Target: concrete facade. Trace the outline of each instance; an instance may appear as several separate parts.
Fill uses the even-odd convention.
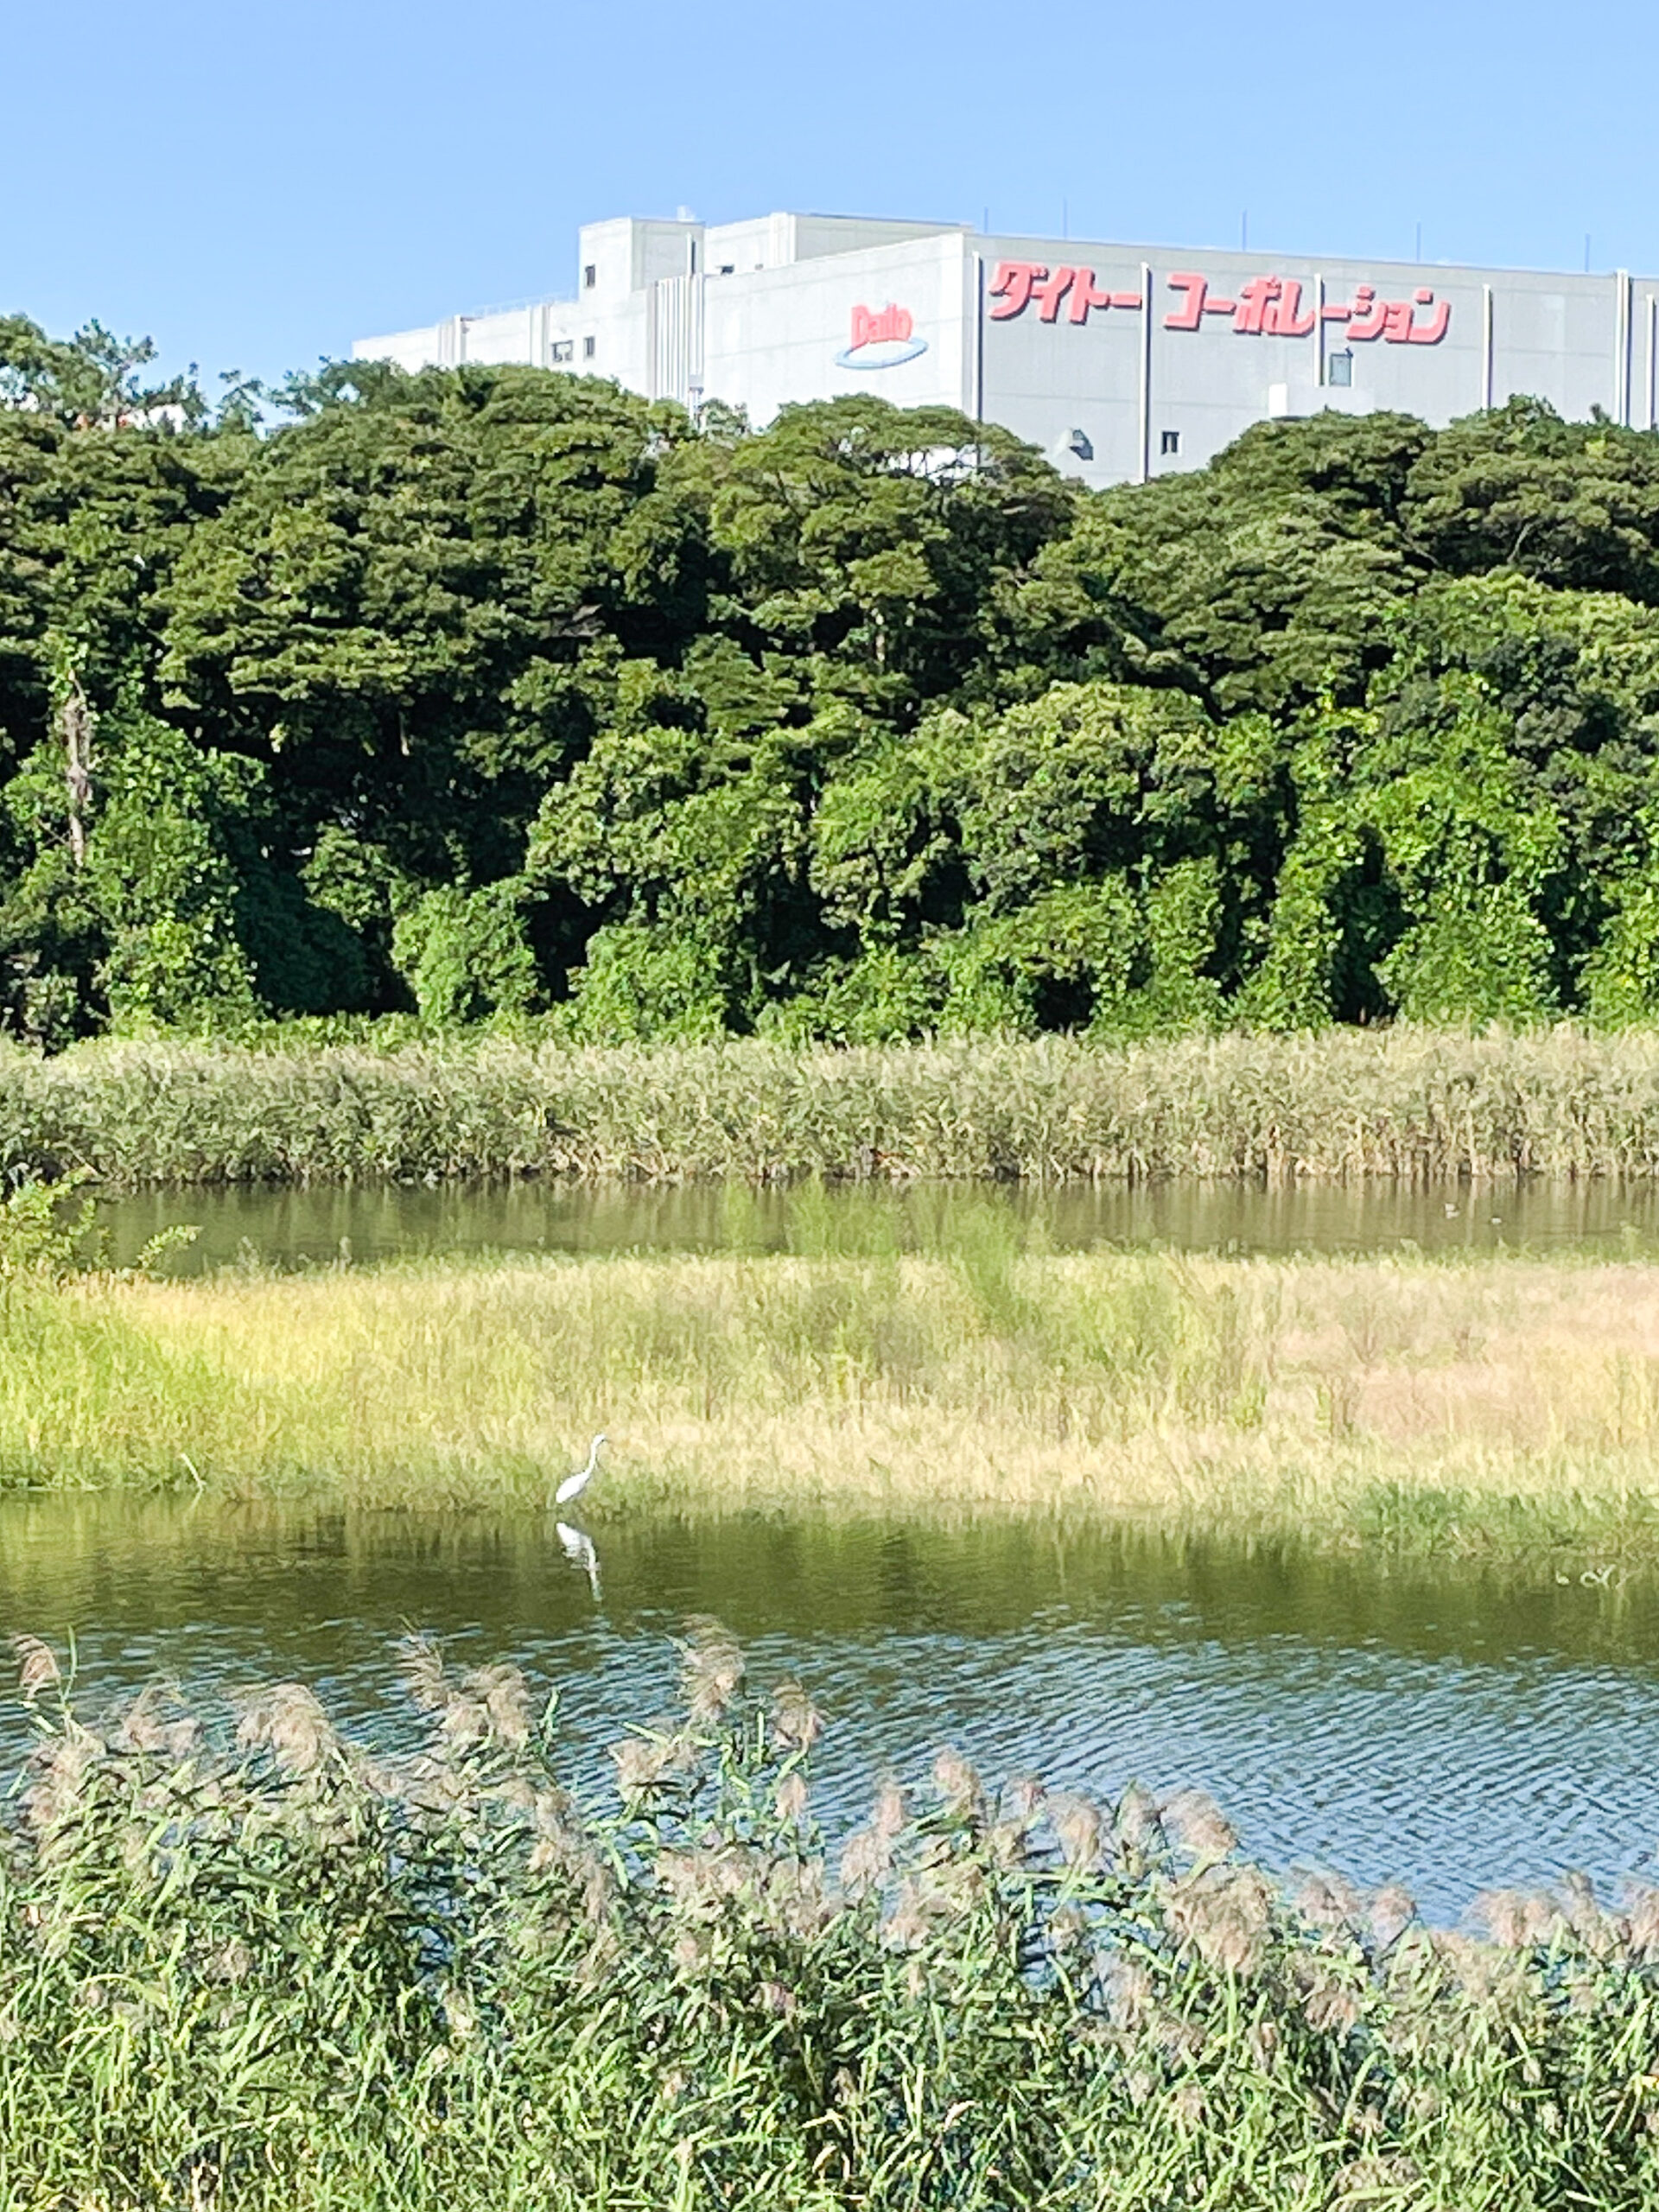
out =
[[[869,391],[903,406],[942,403],[1027,437],[1067,472],[1098,486],[1200,467],[1257,419],[1398,408],[1438,425],[1520,394],[1539,397],[1576,419],[1599,406],[1617,423],[1659,428],[1659,278],[1535,272],[987,236],[955,226],[776,213],[728,226],[621,218],[582,229],[575,297],[536,301],[354,343],[354,359],[390,359],[409,369],[467,361],[526,363],[609,378],[648,397],[740,405],[760,427],[787,404]]]

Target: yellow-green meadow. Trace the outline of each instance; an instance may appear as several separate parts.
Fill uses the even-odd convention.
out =
[[[92,1274],[54,1284],[14,1274],[3,1295],[0,1467],[9,1485],[200,1487],[245,1495],[305,1492],[369,1506],[544,1503],[600,1428],[613,1442],[587,1502],[596,1516],[650,1504],[721,1510],[834,1507],[950,1516],[1033,1508],[1343,1542],[1383,1535],[1454,1541],[1659,1544],[1659,1275],[1635,1262],[1216,1257],[1163,1253],[1020,1251],[990,1217],[968,1216],[953,1252],[439,1261],[285,1274],[250,1269],[173,1281]]]

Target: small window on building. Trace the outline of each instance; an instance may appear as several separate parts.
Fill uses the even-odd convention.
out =
[[[594,289],[596,284],[597,271],[595,264],[584,264],[583,274],[583,289]]]
[[[1178,454],[1180,450],[1180,432],[1177,429],[1164,429],[1160,434],[1160,452],[1165,456]]]
[[[720,264],[718,273],[723,276],[734,273],[734,264]]]
[[[550,357],[553,363],[569,362],[574,359],[574,340],[568,339],[553,341],[550,351]]]
[[[583,359],[590,359],[594,358],[596,348],[595,338],[590,334],[583,338],[582,344]]]
[[[693,238],[689,243],[689,272],[693,274],[696,273],[698,263],[697,241]]]
[[[1327,357],[1325,382],[1331,386],[1349,387],[1352,383],[1352,353],[1347,350],[1339,350],[1333,353]]]

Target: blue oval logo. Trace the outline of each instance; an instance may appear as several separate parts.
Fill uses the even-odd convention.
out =
[[[926,350],[926,341],[914,337],[912,316],[908,309],[892,302],[878,311],[860,304],[852,308],[849,345],[834,357],[836,366],[862,371],[891,368],[914,359]]]
[[[918,339],[867,342],[863,345],[847,347],[834,356],[836,365],[855,370],[879,370],[896,366],[916,358],[927,350],[927,341]]]

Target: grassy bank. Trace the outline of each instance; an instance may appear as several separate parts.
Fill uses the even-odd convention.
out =
[[[1594,1037],[1566,1028],[1511,1035],[1402,1028],[1288,1037],[1233,1035],[1113,1048],[1052,1039],[855,1050],[788,1050],[753,1041],[658,1050],[571,1051],[488,1039],[377,1052],[359,1047],[258,1051],[166,1045],[89,1045],[48,1060],[11,1049],[0,1055],[0,1173],[55,1174],[82,1166],[104,1181],[200,1183],[526,1173],[645,1179],[909,1178],[1394,1177],[1650,1176],[1659,1172],[1659,1031]]]
[[[397,1757],[354,1749],[297,1684],[249,1691],[232,1715],[189,1712],[162,1693],[95,1725],[62,1699],[51,1653],[23,1639],[20,1656],[39,1749],[6,1809],[0,1865],[0,2201],[10,2206],[352,2208],[627,2212],[1475,2212],[1649,2206],[1659,2189],[1659,1893],[1492,1896],[1480,1937],[1428,1929],[1398,1889],[1363,1897],[1331,1877],[1285,1891],[1243,1859],[1221,1812],[1192,1793],[1160,1807],[1136,1788],[1104,1804],[1027,1779],[998,1789],[945,1753],[922,1800],[886,1784],[852,1835],[828,1839],[816,1824],[810,1764],[818,1718],[793,1684],[750,1701],[737,1649],[710,1624],[687,1643],[682,1706],[614,1747],[616,1797],[583,1808],[560,1770],[552,1707],[508,1665],[451,1674],[429,1647],[409,1650],[408,1688],[427,1722],[425,1747]]]
[[[92,1276],[53,1287],[14,1275],[0,1300],[0,1480],[51,1486],[159,1485],[245,1494],[302,1492],[366,1504],[543,1503],[597,1428],[612,1436],[611,1461],[584,1503],[593,1520],[650,1508],[897,1510],[943,1516],[1035,1508],[1342,1542],[1599,1548],[1605,1557],[1659,1553],[1659,1274],[1639,1264],[1224,1258],[1021,1252],[983,1215],[950,1257],[875,1253],[758,1258],[671,1256],[423,1264],[290,1275],[233,1272],[180,1283]]]

